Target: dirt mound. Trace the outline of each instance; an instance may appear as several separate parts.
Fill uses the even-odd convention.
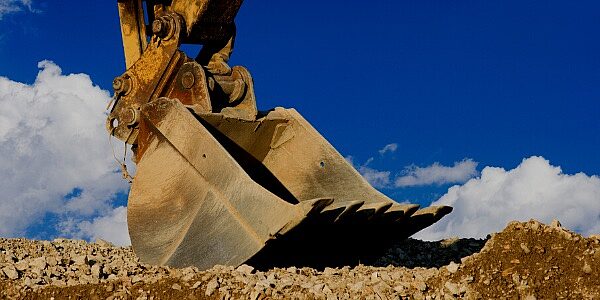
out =
[[[480,252],[464,259],[462,264],[455,273],[448,274],[449,267],[442,269],[440,279],[435,286],[439,289],[451,290],[455,295],[467,295],[481,298],[516,297],[534,299],[534,298],[595,299],[600,298],[600,240],[598,236],[586,238],[563,229],[558,221],[554,221],[549,227],[536,221],[530,221],[526,223],[512,222],[501,232],[494,235]]]
[[[284,298],[307,299],[395,299],[402,297],[439,299],[448,297],[477,298],[600,298],[600,239],[596,237],[585,238],[563,229],[557,224],[547,226],[535,221],[524,223],[513,222],[502,232],[494,235],[488,240],[454,239],[437,242],[425,242],[410,239],[392,248],[370,266],[361,265],[352,267],[316,269],[299,267],[277,268],[261,271],[246,265],[237,268],[218,266],[206,271],[199,271],[194,268],[177,269],[140,264],[130,248],[116,248],[104,242],[92,243],[71,240],[35,241],[20,239],[0,239],[0,298],[17,298],[34,299],[38,298],[143,299],[225,299],[229,298],[244,299]]]

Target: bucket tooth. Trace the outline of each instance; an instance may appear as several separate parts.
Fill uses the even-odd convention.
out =
[[[330,224],[334,223],[337,218],[344,212],[346,208],[342,206],[343,207],[338,207],[331,209],[323,211],[317,218],[318,218],[320,222]]]
[[[448,206],[429,206],[429,207],[421,209],[414,213],[411,217],[411,219],[414,218],[425,217],[434,222],[436,222],[446,215],[452,211],[452,207]]]
[[[325,208],[320,214],[317,218],[323,223],[330,223],[328,224],[334,223],[335,220],[339,218],[339,216],[343,213],[348,209],[346,203],[342,203],[338,202]]]
[[[318,222],[325,226],[329,226],[329,224],[337,223],[354,214],[358,209],[364,205],[364,201],[349,201],[345,202],[335,202],[331,205],[324,209],[318,217]]]
[[[419,210],[420,206],[416,204],[397,204],[401,206],[403,211],[404,211],[404,215],[400,218],[395,220],[394,223],[397,224],[402,224],[407,223],[407,222],[413,214]]]
[[[383,222],[388,223],[395,222],[408,217],[418,210],[419,205],[408,204],[393,204],[383,215],[381,218]]]
[[[349,201],[347,202],[342,202],[341,205],[346,208],[345,209],[336,219],[335,221],[336,223],[341,222],[343,222],[344,219],[353,214],[362,206],[364,205],[364,201]]]
[[[344,218],[340,218],[340,223],[356,226],[361,226],[366,224],[378,216],[382,214],[394,204],[390,202],[380,202],[378,203],[366,203],[358,208],[357,210],[352,212],[348,214]]]
[[[334,199],[332,198],[316,198],[318,199],[313,199],[301,202],[299,206],[304,207],[304,210],[308,216],[316,215],[321,213],[326,210],[328,210],[332,203],[334,203]]]
[[[400,204],[404,210],[404,216],[407,217],[413,215],[420,207],[420,205],[414,204]]]
[[[302,223],[306,222],[306,220],[310,220],[315,218],[321,215],[325,209],[335,201],[331,198],[319,198],[301,202],[302,203],[297,204],[307,217],[303,219],[295,219],[295,221],[292,221],[287,224],[281,230],[275,234],[275,237],[279,237],[284,235]]]
[[[375,221],[381,219],[385,213],[386,212],[395,204],[393,203],[388,202],[385,202],[381,203],[377,203],[369,204],[375,207],[375,212],[374,210],[373,214],[368,217],[368,220],[373,221]],[[360,208],[359,211],[360,213]]]
[[[402,225],[403,234],[407,237],[412,235],[417,232],[429,226],[438,221],[443,217],[448,214],[452,211],[452,207],[448,206],[431,206],[426,208],[419,210],[412,215],[407,221],[407,224]]]

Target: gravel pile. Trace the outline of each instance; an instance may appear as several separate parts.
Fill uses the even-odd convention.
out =
[[[384,255],[374,261],[372,265],[377,266],[388,266],[388,265],[412,268],[416,267],[437,268],[447,265],[452,262],[460,263],[462,258],[473,254],[480,251],[488,239],[458,238],[454,238],[433,242],[410,239],[410,238],[395,245],[386,251]]]
[[[549,227],[534,220],[524,223],[512,222],[501,232],[492,236],[480,252],[465,258],[457,270],[444,275],[443,268],[436,286],[439,289],[443,287],[457,295],[479,298],[495,298],[499,297],[533,299],[600,299],[600,236],[596,235],[586,238],[562,228],[558,221],[553,221]]]
[[[409,297],[414,299],[477,298],[517,297],[526,299],[565,298],[600,298],[600,239],[596,237],[585,238],[561,228],[558,223],[547,226],[535,221],[522,223],[512,222],[503,232],[493,235],[489,240],[455,239],[438,242],[428,242],[409,240],[392,248],[371,266],[357,266],[319,270],[303,267],[276,268],[262,272],[244,264],[238,268],[218,266],[204,272],[193,268],[177,269],[141,264],[130,249],[114,247],[106,242],[90,243],[72,240],[36,241],[21,239],[0,239],[0,298],[35,298],[139,299],[285,299],[396,299]]]

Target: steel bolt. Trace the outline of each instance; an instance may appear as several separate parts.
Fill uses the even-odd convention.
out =
[[[163,26],[162,21],[159,19],[157,19],[153,21],[152,27],[153,33],[158,34],[161,30],[162,32]]]
[[[112,84],[113,86],[114,91],[116,92],[120,91],[123,87],[123,85],[124,83],[122,78],[118,77],[114,79]]]
[[[189,89],[194,85],[195,79],[193,73],[188,71],[189,72],[186,72],[182,75],[181,80],[182,85],[185,89]]]
[[[132,125],[136,123],[137,119],[137,115],[136,111],[132,108],[128,108],[121,115],[123,123],[130,125]]]
[[[125,75],[117,77],[113,80],[113,87],[115,94],[127,95],[131,89],[132,85],[130,76],[126,74]]]
[[[165,38],[167,35],[169,31],[169,27],[168,20],[164,18],[159,18],[155,20],[154,20],[152,24],[152,30],[154,34],[161,38]]]

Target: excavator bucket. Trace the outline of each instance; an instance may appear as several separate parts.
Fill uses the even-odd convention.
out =
[[[128,199],[128,223],[133,249],[143,262],[177,267],[192,266],[207,269],[217,264],[236,265],[247,263],[263,267],[294,265],[329,266],[353,264],[375,257],[391,245],[434,223],[453,209],[444,206],[419,209],[418,205],[397,203],[375,189],[294,109],[277,108],[267,112],[259,112],[256,107],[252,78],[246,69],[240,66],[228,67],[227,61],[233,46],[233,18],[242,2],[238,0],[170,1],[144,1],[153,12],[146,16],[152,24],[152,37],[147,41],[141,0],[119,0],[119,5],[128,70],[114,80],[115,98],[106,123],[110,134],[133,146],[137,167]],[[204,47],[195,60],[178,50],[182,41],[203,43]]]
[[[366,239],[372,239],[376,232],[387,232],[385,241],[396,240],[406,235],[405,230],[418,231],[415,227],[403,228],[422,214],[416,205],[398,204],[374,189],[355,171],[353,167],[294,110],[277,109],[255,121],[226,117],[220,114],[195,115],[177,100],[161,98],[142,107],[141,137],[138,151],[143,151],[129,195],[128,222],[133,247],[142,260],[148,263],[209,268],[216,264],[238,265],[251,259],[259,265],[312,264],[326,263],[332,264],[337,260],[342,263],[363,258],[374,250],[381,250],[385,244],[361,249]],[[428,226],[448,212],[448,207],[441,207],[426,213],[429,217],[422,226]],[[338,238],[345,232],[351,234],[345,243]],[[344,252],[341,245],[346,245],[352,250]],[[339,239],[336,243],[326,242],[332,239]],[[259,252],[269,245],[263,254]],[[293,238],[284,238],[289,233]]]

